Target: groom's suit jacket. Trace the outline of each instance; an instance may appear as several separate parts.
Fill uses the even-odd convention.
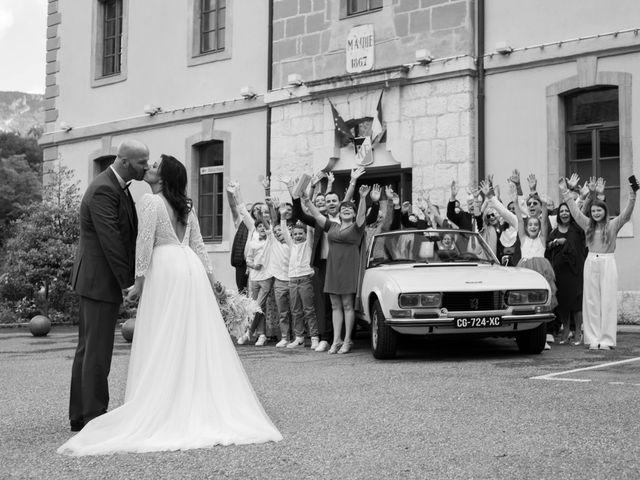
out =
[[[72,286],[79,295],[98,301],[119,304],[122,300],[122,289],[130,287],[134,283],[135,267],[135,247],[137,232],[137,217],[134,204],[129,192],[121,187],[112,169],[108,168],[91,182],[82,199],[80,210],[80,240],[73,269]]]

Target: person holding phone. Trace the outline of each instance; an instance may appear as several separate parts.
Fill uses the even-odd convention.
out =
[[[618,231],[630,220],[635,204],[638,186],[634,176],[630,178],[631,189],[626,206],[619,216],[609,219],[607,205],[595,197],[589,207],[588,215],[583,214],[575,202],[567,185],[567,180],[563,176],[559,181],[560,190],[576,223],[585,231],[587,245],[589,252],[584,266],[583,303],[583,316],[584,342],[591,349],[609,350],[616,346],[617,314],[617,289],[618,273],[614,255]],[[592,198],[596,193],[596,180],[593,176],[588,183]]]

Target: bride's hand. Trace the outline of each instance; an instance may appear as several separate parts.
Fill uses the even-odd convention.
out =
[[[124,300],[125,305],[129,305],[136,304],[138,301],[140,297],[142,292],[141,290],[138,286],[134,285],[128,292]]]

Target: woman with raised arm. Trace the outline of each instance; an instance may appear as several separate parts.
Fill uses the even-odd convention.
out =
[[[537,201],[541,207],[541,217],[534,216],[524,217],[522,213],[516,190],[515,185],[511,184],[510,188],[511,198],[514,203],[515,211],[518,224],[518,236],[521,246],[521,258],[517,266],[533,270],[541,274],[547,281],[551,290],[551,307],[555,308],[557,304],[555,275],[552,267],[549,261],[545,256],[546,246],[546,240],[548,236],[548,216],[546,202],[536,196]]]
[[[561,203],[558,208],[557,226],[549,236],[547,247],[547,255],[551,262],[556,276],[558,306],[556,310],[563,327],[560,344],[568,344],[572,334],[570,328],[572,315],[575,325],[573,345],[580,345],[582,341],[582,308],[583,286],[583,269],[587,252],[584,233],[575,222],[566,203]]]
[[[128,374],[124,405],[92,420],[76,435],[58,449],[58,453],[76,456],[109,454],[119,452],[142,452],[183,450],[222,445],[256,443],[281,440],[282,436],[268,418],[251,386],[225,326],[216,298],[225,288],[216,283],[212,267],[200,231],[197,218],[186,195],[187,175],[185,167],[174,157],[164,155],[146,173],[144,179],[151,187],[153,194],[145,194],[141,200],[140,226],[136,246],[135,285],[126,298],[128,302],[140,298]]]
[[[366,198],[371,189],[366,185],[362,185],[359,189],[359,203],[357,208],[351,201],[344,201],[340,204],[339,211],[340,223],[331,221],[321,214],[306,195],[303,199],[305,205],[317,223],[321,227],[328,233],[329,249],[327,260],[327,271],[325,281],[324,291],[329,294],[332,306],[333,342],[329,350],[330,354],[338,353],[342,354],[349,353],[352,347],[351,337],[355,321],[354,298],[357,290],[360,252],[359,251],[365,231],[366,205]],[[341,334],[344,323],[345,329],[344,341]]]
[[[636,191],[631,187],[627,204],[619,216],[609,219],[607,205],[596,198],[591,202],[588,215],[582,213],[574,200],[565,178],[560,178],[559,183],[560,190],[576,223],[585,231],[587,247],[589,251],[584,266],[584,275],[582,311],[583,316],[584,342],[592,349],[608,350],[616,346],[617,320],[617,284],[618,278],[616,262],[614,257],[617,233],[631,219],[636,199]],[[596,190],[596,182],[594,178],[588,185],[593,194]]]

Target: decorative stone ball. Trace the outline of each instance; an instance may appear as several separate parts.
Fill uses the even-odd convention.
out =
[[[51,322],[49,318],[43,315],[36,315],[30,320],[29,325],[29,329],[32,335],[38,337],[42,336],[46,336],[49,332],[51,328]]]
[[[135,318],[131,318],[122,324],[121,328],[121,332],[124,339],[128,342],[132,342],[134,333],[135,325]]]

